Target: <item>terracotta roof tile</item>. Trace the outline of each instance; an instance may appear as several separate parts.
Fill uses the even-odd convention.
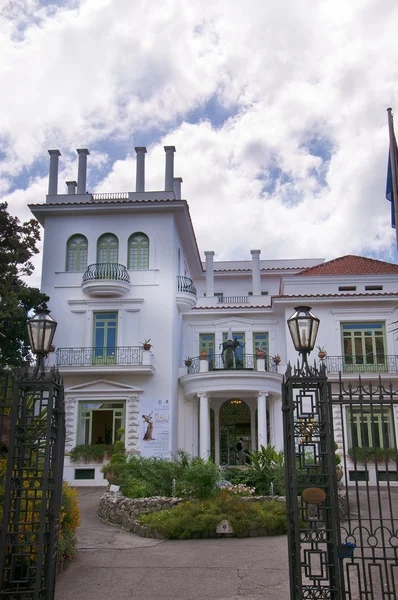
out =
[[[300,276],[317,276],[328,275],[332,276],[345,275],[366,275],[389,274],[398,274],[398,265],[365,257],[350,255],[346,255],[318,265],[306,269],[297,275]]]
[[[320,294],[292,295],[284,295],[274,296],[274,298],[282,299],[297,298],[347,298],[354,297],[352,298],[361,297],[383,297],[387,296],[396,297],[398,296],[398,292],[389,292],[379,293],[376,292],[372,293],[350,293]]]
[[[258,309],[271,308],[271,307],[270,303],[269,305],[248,305],[244,306],[240,305],[239,306],[233,305],[228,305],[218,306],[220,305],[212,306],[194,307],[190,310],[228,310],[232,309],[234,310],[239,309],[243,310]]]

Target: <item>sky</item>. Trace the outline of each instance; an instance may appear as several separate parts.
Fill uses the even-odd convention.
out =
[[[395,0],[202,0],[0,0],[0,200],[8,202],[10,212],[24,221],[32,217],[27,204],[44,202],[48,187],[49,149],[60,149],[59,192],[66,192],[64,181],[77,179],[77,147],[90,149],[87,186],[90,192],[135,190],[135,146],[146,146],[146,190],[164,189],[164,145],[176,145],[175,175],[183,178],[182,197],[188,201],[201,255],[207,250],[215,250],[215,260],[250,260],[250,249],[261,249],[261,258],[332,258],[350,253],[397,262],[395,232],[390,225],[390,205],[385,196],[388,144],[387,107],[398,109],[398,48],[396,32],[398,4]],[[41,256],[37,255],[31,284],[40,285]]]

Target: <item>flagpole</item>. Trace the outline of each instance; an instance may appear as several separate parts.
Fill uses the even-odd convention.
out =
[[[387,108],[388,116],[389,135],[390,149],[390,158],[392,178],[392,189],[394,205],[395,214],[396,232],[396,237],[397,249],[398,251],[398,172],[396,144],[395,136],[394,132],[393,119],[392,108]]]

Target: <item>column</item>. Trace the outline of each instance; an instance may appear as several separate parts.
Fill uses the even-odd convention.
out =
[[[268,443],[267,436],[267,427],[266,404],[266,399],[269,392],[258,392],[257,403],[258,429],[258,450],[260,450],[262,445],[266,447]]]
[[[283,450],[284,445],[283,434],[283,422],[282,403],[281,398],[274,398],[272,403],[273,419],[273,438],[271,442],[275,447],[276,451]]]
[[[59,150],[47,150],[50,156],[49,179],[48,195],[57,195],[58,181],[58,163],[60,154]]]
[[[215,416],[214,422],[215,452],[215,462],[216,464],[220,464],[220,431],[219,420],[220,412],[220,408],[219,406],[214,408]]]
[[[89,153],[88,149],[77,149],[78,157],[78,171],[77,190],[77,194],[85,194],[86,192],[87,165],[87,157]]]
[[[205,251],[206,263],[206,297],[214,297],[214,257],[214,251]]]
[[[252,286],[253,296],[257,296],[261,295],[261,287],[260,264],[260,256],[261,250],[251,250],[252,258]]]
[[[145,155],[147,151],[146,147],[134,147],[137,155],[136,160],[136,192],[145,192]]]
[[[199,403],[199,411],[200,429],[199,452],[200,457],[206,460],[210,457],[210,424],[209,405],[209,401],[208,397],[206,393],[198,393]]]
[[[164,149],[166,154],[165,173],[165,191],[173,191],[174,175],[174,154],[176,150],[174,146],[165,146]]]

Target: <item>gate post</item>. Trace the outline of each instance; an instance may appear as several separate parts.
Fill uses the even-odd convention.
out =
[[[8,448],[2,526],[0,534],[0,598],[27,600],[53,600],[54,596],[57,561],[58,532],[61,503],[65,432],[65,418],[62,380],[57,371],[30,375],[26,372],[20,375],[13,387],[9,444]]]
[[[316,599],[342,600],[344,596],[341,562],[339,558],[340,531],[336,469],[331,400],[331,392],[323,364],[319,372],[314,368],[295,368],[293,372],[289,364],[282,387],[282,406],[283,416],[286,495],[288,522],[288,545],[291,600]]]

